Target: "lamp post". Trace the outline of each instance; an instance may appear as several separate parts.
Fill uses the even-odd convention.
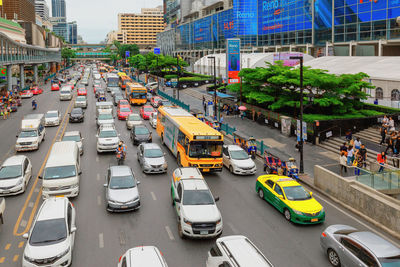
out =
[[[179,101],[179,77],[180,73],[179,68],[179,55],[177,55],[177,98]]]
[[[158,55],[156,55],[156,63],[157,77],[157,94],[159,90],[159,78],[158,63]]]
[[[213,68],[214,84],[214,117],[217,118],[217,96],[216,79],[216,71],[215,56],[209,56],[208,58],[213,60]]]
[[[300,117],[299,115],[300,123],[300,138],[299,143],[300,161],[300,173],[304,173],[304,169],[303,152],[303,57],[301,56],[291,56],[290,59],[299,60],[300,62]]]

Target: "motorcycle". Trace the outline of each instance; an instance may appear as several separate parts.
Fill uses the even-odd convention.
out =
[[[32,102],[32,106],[33,110],[36,110],[37,106],[37,103],[36,102]]]
[[[124,165],[125,156],[126,156],[124,152],[122,150],[121,152],[117,152],[116,154],[118,165]]]

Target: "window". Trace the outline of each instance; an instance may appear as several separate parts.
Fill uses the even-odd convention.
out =
[[[279,195],[283,196],[283,193],[281,187],[279,185],[275,185],[274,191]]]
[[[267,180],[266,184],[272,189],[274,185],[274,182],[271,180]]]
[[[351,240],[346,238],[342,238],[341,241],[342,245],[349,251],[356,256],[358,256],[360,249],[358,245]]]
[[[126,257],[123,257],[121,267],[127,267]]]
[[[398,89],[393,89],[391,93],[391,100],[394,101],[400,101],[400,93]]]
[[[224,261],[223,263],[218,266],[219,267],[231,267],[231,266],[228,262]]]
[[[220,250],[217,246],[216,243],[210,250],[210,252],[211,256],[215,257],[222,256],[222,254]]]
[[[378,265],[376,261],[372,255],[367,251],[366,250],[361,248],[360,251],[359,257],[361,261],[365,263],[368,267],[378,267]]]
[[[178,198],[181,199],[182,197],[182,187],[180,183],[179,183],[177,188]]]
[[[383,89],[379,87],[378,86],[375,90],[375,98],[378,99],[383,99]]]
[[[67,218],[68,216],[67,220],[68,226],[69,231],[71,231],[72,224],[71,226],[72,218],[72,208],[70,202],[68,205]]]

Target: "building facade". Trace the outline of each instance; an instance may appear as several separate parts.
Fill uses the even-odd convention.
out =
[[[65,17],[51,17],[50,20],[53,26],[53,32],[57,35],[63,37],[65,41],[67,41],[69,40],[68,35],[68,24],[66,21]]]
[[[35,0],[35,10],[36,14],[38,14],[44,21],[48,21],[49,19],[49,8],[45,0]]]
[[[3,0],[3,6],[1,7],[2,17],[7,19],[14,20],[19,20],[24,21],[31,22],[35,23],[36,20],[35,15],[35,5],[34,0]]]
[[[76,21],[72,22],[69,22],[68,25],[68,42],[71,44],[77,44],[78,42],[77,25]]]
[[[66,5],[65,0],[52,0],[52,17],[66,17]]]
[[[240,38],[242,49],[254,52],[298,51],[317,56],[331,55],[340,56],[389,56],[400,55],[400,0],[319,0],[315,1],[307,0],[276,0],[272,1],[262,0],[190,1],[164,0],[164,15],[168,24],[168,28],[158,35],[158,46],[162,47],[163,51],[170,51],[172,45],[176,54],[199,57],[210,51],[225,51],[226,38]],[[174,38],[170,38],[172,29],[175,33]]]
[[[137,44],[141,48],[150,48],[155,47],[156,43],[156,35],[164,30],[164,26],[163,15],[161,7],[155,8],[142,8],[141,13],[137,14],[127,13],[122,13],[118,14],[118,27],[117,40],[125,44]]]
[[[15,22],[0,17],[0,33],[2,33],[6,35],[13,40],[20,43],[26,44],[25,31],[21,26],[21,25]]]

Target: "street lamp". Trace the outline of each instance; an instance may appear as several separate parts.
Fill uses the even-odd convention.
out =
[[[159,90],[159,78],[158,63],[158,55],[156,55],[156,66],[157,76],[156,74],[157,78],[157,94]]]
[[[303,151],[303,56],[290,56],[290,59],[297,60],[301,61],[300,62],[300,119],[300,138],[299,142],[300,162],[300,173],[304,173]]]
[[[177,55],[177,98],[179,101],[179,77],[180,73],[179,68],[179,55]]]
[[[213,60],[213,68],[214,84],[214,117],[217,118],[217,96],[216,79],[216,71],[215,56],[209,56],[208,58]]]

